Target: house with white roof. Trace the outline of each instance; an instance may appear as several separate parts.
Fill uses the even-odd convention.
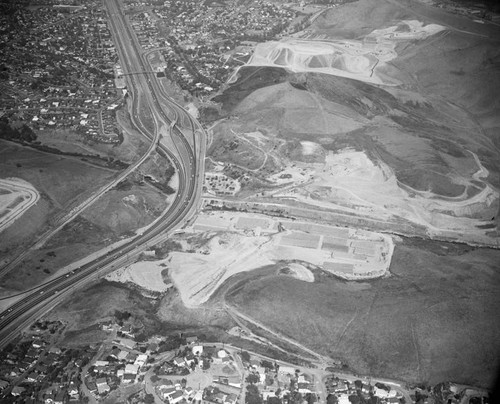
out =
[[[137,365],[133,364],[127,364],[125,367],[125,374],[137,374],[139,370],[139,368]]]
[[[139,368],[143,366],[146,362],[148,358],[148,355],[144,354],[139,354],[134,363],[135,366],[136,364]]]

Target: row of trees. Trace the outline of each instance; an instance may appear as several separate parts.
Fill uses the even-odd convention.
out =
[[[36,141],[37,137],[33,130],[25,124],[20,125],[22,126],[17,127],[9,123],[8,119],[5,116],[0,119],[0,138],[17,141],[26,142],[31,142]]]

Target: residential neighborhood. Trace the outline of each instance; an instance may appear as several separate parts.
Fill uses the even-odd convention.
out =
[[[48,404],[94,402],[125,397],[129,403],[204,404],[336,404],[394,404],[411,402],[421,404],[447,403],[451,404],[488,403],[488,397],[485,391],[448,383],[432,386],[408,386],[345,373],[343,368],[316,369],[284,362],[220,342],[203,341],[204,336],[179,334],[155,335],[145,338],[137,319],[125,312],[116,311],[114,319],[95,325],[95,329],[104,331],[108,336],[104,343],[70,348],[59,343],[66,325],[58,321],[37,321],[19,340],[0,353],[0,402],[5,403],[43,403]]]
[[[295,26],[306,17],[284,3],[257,0],[241,4],[234,0],[227,2],[201,2],[189,1],[185,2],[168,0],[163,2],[144,1],[140,2],[129,2],[126,9],[143,50],[159,49],[163,61],[159,66],[160,74],[166,76],[194,95],[201,96],[215,93],[226,80],[235,68],[245,63],[257,42],[275,39],[284,34],[290,26]]]
[[[78,7],[60,7],[58,2],[35,0],[30,2],[30,7],[14,8],[8,13],[0,15],[0,60],[0,90],[0,117],[13,124],[25,123],[35,131],[74,130],[87,139],[105,143],[117,143],[121,140],[116,124],[115,112],[122,104],[126,90],[115,87],[114,67],[118,57],[108,26],[107,17],[101,2],[96,0],[88,1]]]

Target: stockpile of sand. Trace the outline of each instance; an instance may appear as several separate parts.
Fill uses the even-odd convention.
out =
[[[309,282],[314,282],[315,278],[313,273],[303,265],[296,263],[292,263],[288,265],[287,269],[286,274],[295,278],[302,281]]]

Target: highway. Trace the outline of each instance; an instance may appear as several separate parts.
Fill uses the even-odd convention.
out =
[[[203,176],[205,149],[205,134],[200,125],[186,111],[159,92],[159,87],[154,75],[128,75],[129,88],[132,98],[132,121],[141,135],[150,139],[153,148],[173,163],[179,175],[179,185],[175,199],[159,219],[140,235],[112,251],[78,268],[47,283],[18,301],[0,314],[0,348],[5,346],[25,327],[66,298],[98,277],[101,273],[126,264],[143,251],[163,239],[174,229],[181,227],[195,215],[199,205]],[[110,25],[117,47],[124,72],[147,71],[137,40],[120,8],[117,0],[106,0],[105,4],[108,10]],[[176,127],[176,122],[189,119],[192,139],[187,139],[184,133]],[[162,127],[170,127],[170,139],[166,139],[173,148],[164,146],[160,132]],[[145,110],[149,111],[154,121],[155,129],[154,134],[147,130],[149,122],[145,122]],[[169,117],[159,101],[171,106]]]

